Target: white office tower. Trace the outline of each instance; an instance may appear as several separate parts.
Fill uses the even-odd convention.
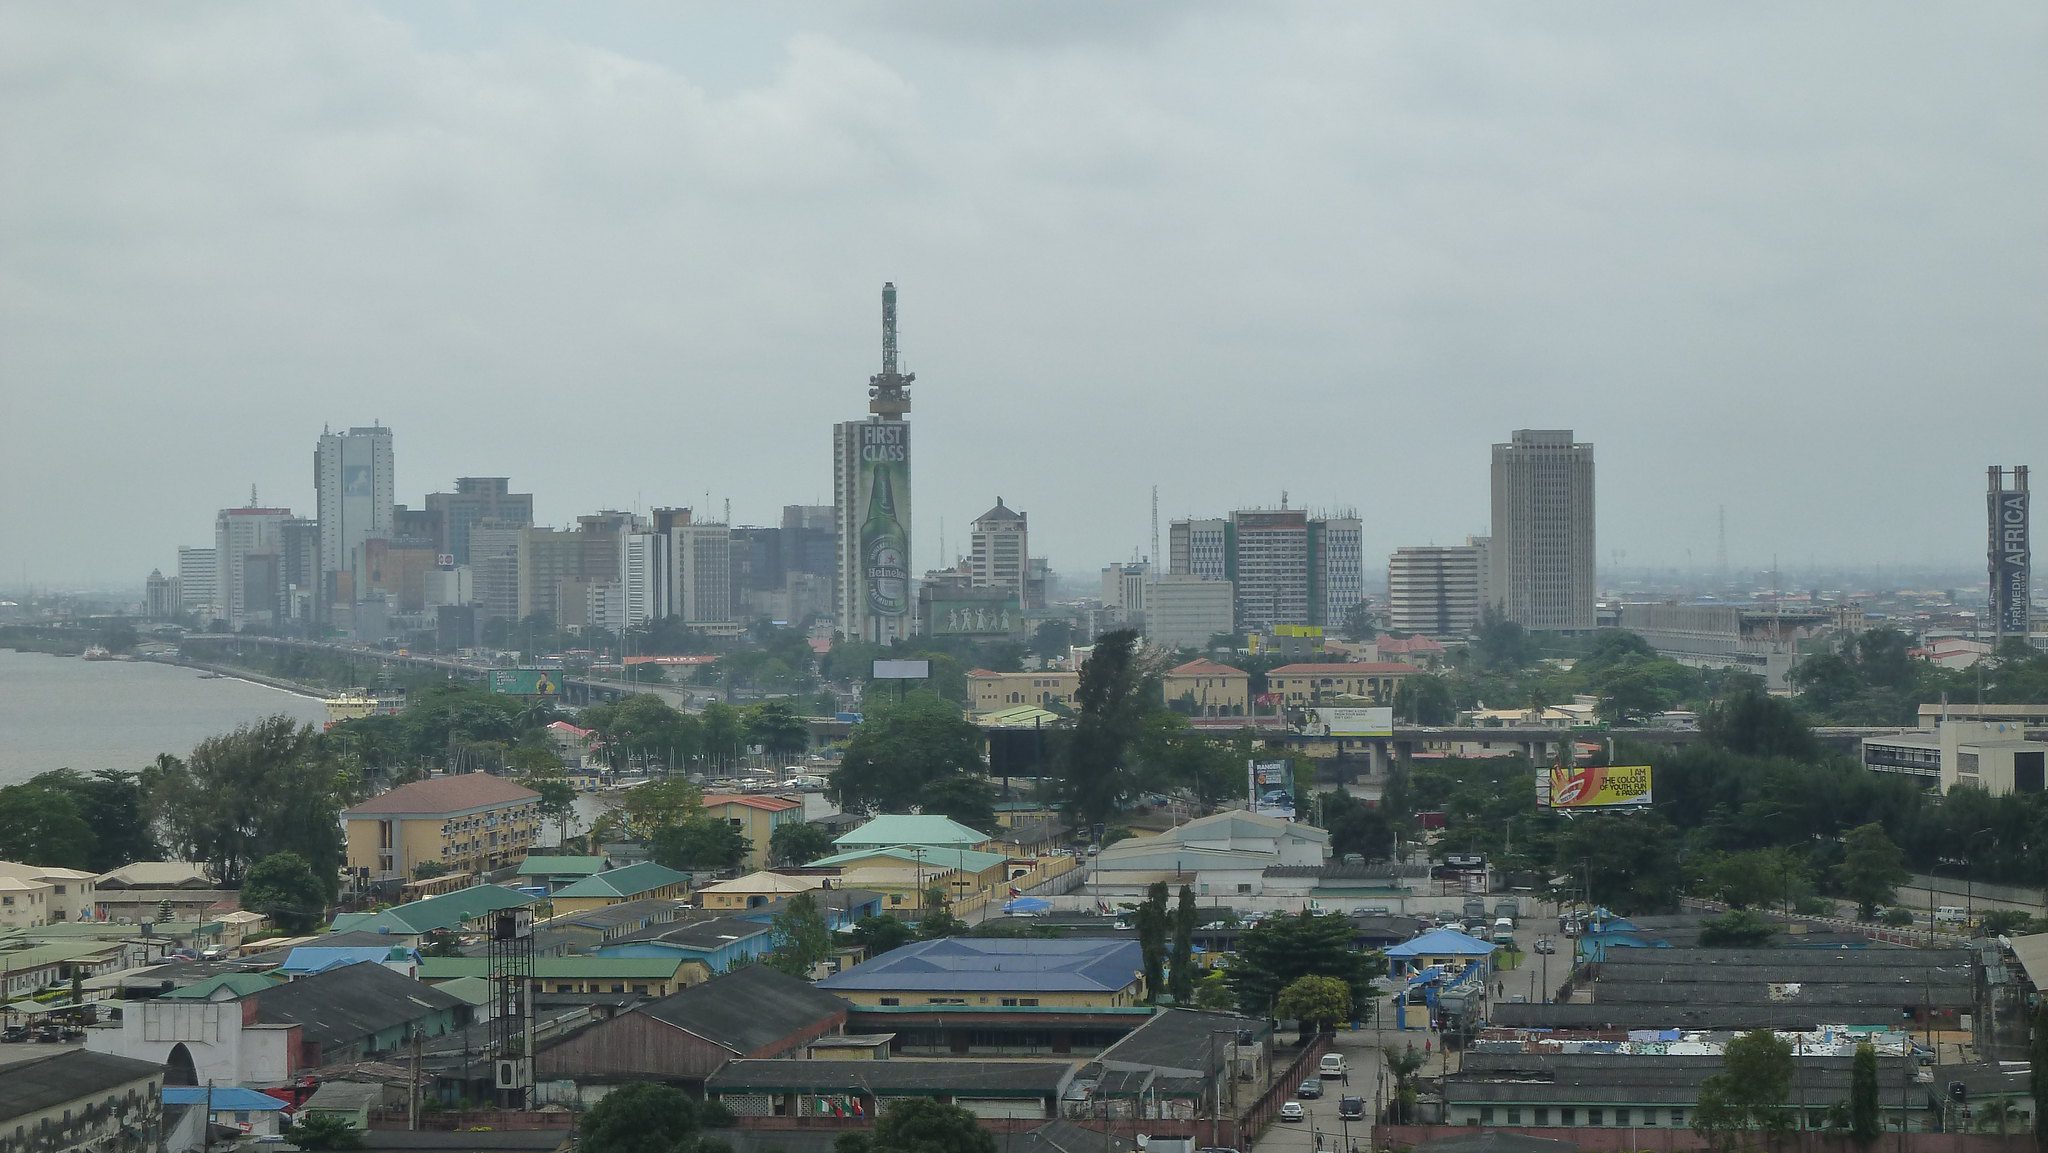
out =
[[[1147,642],[1166,648],[1205,648],[1215,635],[1232,633],[1234,624],[1234,588],[1229,581],[1209,579],[1183,573],[1171,573],[1158,576],[1144,587],[1143,630]]]
[[[216,579],[222,617],[235,632],[250,626],[275,628],[284,599],[282,527],[292,516],[289,509],[245,507],[221,510],[217,515],[215,541]]]
[[[619,541],[621,550],[618,617],[623,623],[615,627],[606,625],[616,631],[670,616],[669,542],[662,533],[623,533]]]
[[[1228,521],[1224,518],[1174,520],[1169,527],[1169,573],[1184,574],[1211,580],[1228,580]]]
[[[1151,565],[1145,562],[1111,564],[1101,570],[1101,600],[1111,623],[1141,626],[1147,613],[1147,593],[1151,575]]]
[[[1510,442],[1492,446],[1492,528],[1487,596],[1502,606],[1507,617],[1527,629],[1543,631],[1589,631],[1596,626],[1594,445],[1575,441],[1571,430],[1514,430]]]
[[[1352,609],[1364,600],[1362,522],[1357,516],[1339,516],[1309,520],[1312,590],[1311,621],[1332,628],[1341,627]]]
[[[1023,606],[1028,562],[1028,519],[1025,513],[1008,508],[999,495],[994,507],[972,522],[969,567],[971,588],[992,589],[1015,594],[1019,607]]]
[[[362,581],[355,579],[351,568],[359,546],[368,538],[390,538],[394,532],[395,476],[391,429],[381,426],[351,428],[345,433],[322,432],[315,451],[317,514],[320,530],[321,603],[348,602],[360,595]],[[351,579],[345,583],[335,579],[338,573],[351,573]]]
[[[219,610],[219,583],[216,552],[211,548],[179,547],[176,582],[178,590],[180,611],[197,614],[204,621]]]
[[[695,523],[674,525],[669,529],[671,609],[687,624],[729,623],[735,619],[732,577],[732,538],[727,524]]]
[[[1385,626],[1389,632],[1418,634],[1441,640],[1461,639],[1473,633],[1482,605],[1481,547],[1470,544],[1459,546],[1401,547],[1390,557],[1388,567],[1388,605]]]

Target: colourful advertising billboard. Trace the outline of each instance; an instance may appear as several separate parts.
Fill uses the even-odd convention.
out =
[[[561,692],[562,670],[555,668],[511,668],[489,670],[489,689],[495,693],[526,696],[554,696]]]
[[[910,551],[909,526],[911,522],[909,470],[908,425],[900,421],[874,421],[858,426],[857,514],[861,592],[868,615],[885,618],[905,618],[911,611]]]
[[[1547,769],[1549,790],[1548,803],[1554,809],[1591,809],[1630,806],[1647,806],[1652,802],[1651,767],[1646,765],[1628,766],[1561,766]]]
[[[1022,609],[1016,596],[998,600],[935,600],[931,603],[930,634],[941,636],[981,636],[1010,635],[1022,632],[1024,623]]]
[[[1304,733],[1313,736],[1340,737],[1388,737],[1392,735],[1393,721],[1391,707],[1318,707],[1310,710]]]
[[[1990,513],[1989,563],[1990,567],[1991,615],[1995,632],[2005,636],[2025,636],[2029,633],[2031,599],[2029,494],[2025,487],[2025,469],[2017,469],[2019,487],[2010,489],[1996,487],[1989,493]]]

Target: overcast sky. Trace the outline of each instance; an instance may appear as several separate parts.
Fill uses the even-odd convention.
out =
[[[864,415],[866,376],[879,366],[879,285],[896,281],[914,400],[915,561],[933,566],[998,494],[1030,514],[1034,550],[1071,575],[1148,548],[1151,485],[1165,519],[1260,504],[1360,510],[1370,574],[1394,545],[1453,542],[1488,527],[1488,446],[1515,427],[1568,427],[1597,445],[1601,560],[1708,564],[1723,503],[1732,561],[1982,563],[1984,466],[2048,461],[2048,9],[2039,4],[1609,4],[900,3],[536,5],[532,4],[4,4],[0,35],[0,583],[136,582],[183,544],[210,545],[214,510],[249,495],[313,515],[312,452],[322,425],[390,424],[404,502],[468,475],[510,475],[547,523],[599,508],[730,502],[737,523],[773,523],[783,503],[831,501],[830,423]]]

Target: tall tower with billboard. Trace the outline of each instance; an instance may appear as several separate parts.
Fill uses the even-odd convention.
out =
[[[320,565],[323,587],[318,601],[323,619],[328,605],[338,602],[353,602],[361,593],[354,578],[356,551],[367,538],[391,538],[394,528],[395,473],[391,429],[380,425],[352,428],[343,434],[324,430],[316,447],[315,463]]]
[[[2030,629],[2030,524],[2027,465],[2008,468],[1989,466],[1987,492],[1989,593],[1992,630],[1999,641],[2009,636],[2026,637]]]
[[[911,582],[911,488],[909,423],[911,374],[899,371],[896,322],[896,289],[888,282],[882,291],[883,323],[882,372],[869,377],[869,419],[835,424],[833,431],[835,511],[837,534],[837,574],[835,602],[837,629],[844,635],[883,644],[910,636],[915,598]]]

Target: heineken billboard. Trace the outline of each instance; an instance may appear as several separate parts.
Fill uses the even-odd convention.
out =
[[[910,551],[909,528],[911,517],[909,471],[909,427],[901,421],[875,421],[859,425],[857,486],[858,560],[861,582],[860,594],[870,617],[903,618],[911,612]]]
[[[931,602],[929,629],[930,635],[947,636],[984,636],[1013,635],[1023,632],[1024,620],[1021,606],[1016,596],[999,599],[957,600],[937,599]]]

